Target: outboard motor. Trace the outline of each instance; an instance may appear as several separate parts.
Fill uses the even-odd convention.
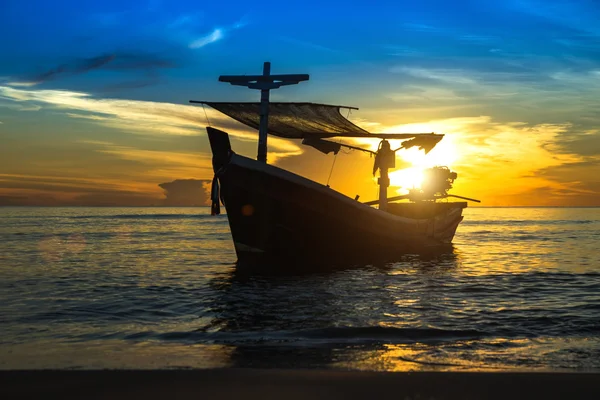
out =
[[[430,168],[423,171],[424,177],[421,190],[422,192],[422,196],[427,199],[432,199],[436,196],[444,197],[448,195],[448,191],[451,189],[455,179],[457,179],[457,173],[451,171],[447,166],[435,166],[437,167]]]

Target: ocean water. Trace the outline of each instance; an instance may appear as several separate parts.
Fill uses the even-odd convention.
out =
[[[433,256],[408,255],[387,265],[365,265],[328,273],[287,276],[251,276],[238,274],[226,215],[210,216],[207,208],[0,208],[0,369],[47,368],[196,368],[226,367],[307,368],[403,371],[431,370],[450,371],[537,370],[600,371],[600,208],[467,208],[450,252]]]

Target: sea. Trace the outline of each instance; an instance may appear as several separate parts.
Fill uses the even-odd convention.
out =
[[[466,208],[451,249],[435,255],[408,254],[391,263],[380,265],[358,265],[324,273],[262,275],[242,273],[236,269],[236,259],[226,215],[211,216],[208,208],[68,208],[0,207],[0,369],[169,369],[192,368],[273,368],[395,371],[600,371],[600,208]]]

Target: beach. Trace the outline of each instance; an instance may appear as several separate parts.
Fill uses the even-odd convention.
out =
[[[592,399],[600,396],[600,378],[598,374],[572,373],[387,373],[335,371],[294,370],[214,369],[210,370],[132,371],[17,371],[0,373],[0,395],[6,399],[57,398],[116,399],[181,399],[185,398],[220,399],[347,399],[392,398],[405,400],[480,399],[498,400],[513,399]]]

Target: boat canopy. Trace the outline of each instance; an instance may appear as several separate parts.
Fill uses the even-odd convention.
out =
[[[431,142],[435,145],[443,136],[442,134],[426,133],[413,134],[409,133],[371,133],[352,123],[341,114],[340,109],[358,109],[353,107],[302,102],[269,102],[268,133],[279,137],[293,139],[315,139],[335,137],[373,138],[388,139],[404,139],[421,138],[420,143]],[[238,121],[245,125],[258,130],[260,121],[260,102],[220,102],[198,101],[191,100],[191,103],[205,104]]]

